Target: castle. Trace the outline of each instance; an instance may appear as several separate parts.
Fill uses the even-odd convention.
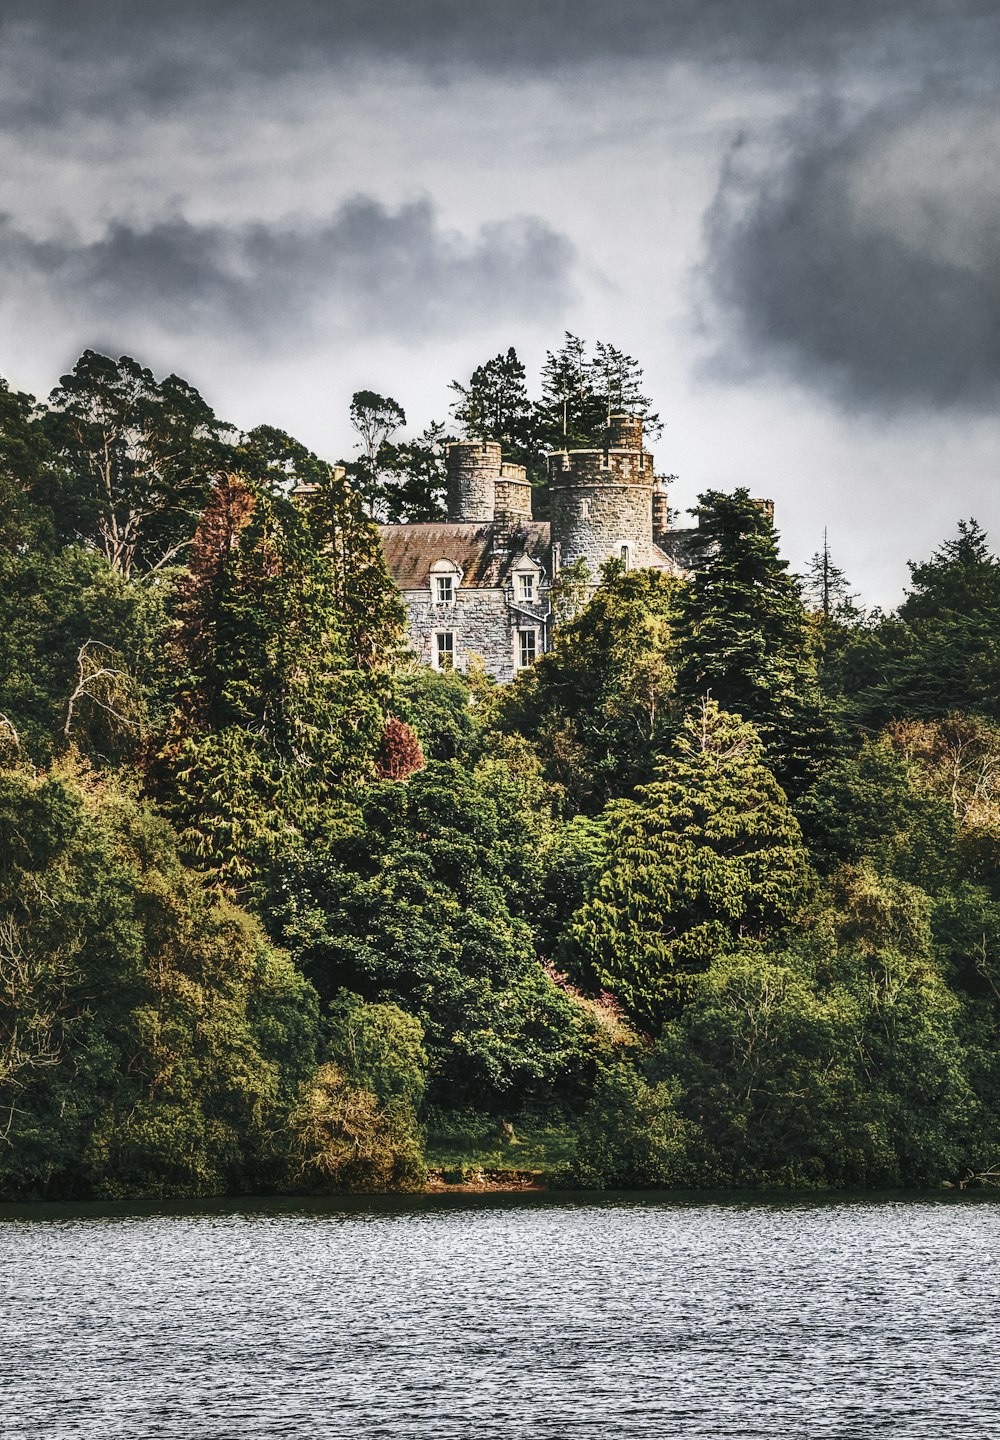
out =
[[[407,606],[411,646],[423,661],[438,668],[464,668],[474,655],[498,681],[508,681],[550,647],[551,629],[550,589],[562,567],[583,559],[596,584],[603,563],[614,558],[629,568],[650,568],[681,574],[684,531],[670,529],[666,482],[655,476],[653,456],[644,449],[641,417],[622,414],[611,419],[605,447],[562,450],[549,455],[550,521],[533,519],[531,489],[524,467],[505,462],[498,442],[462,441],[449,445],[447,455],[447,521],[379,526],[387,566]]]

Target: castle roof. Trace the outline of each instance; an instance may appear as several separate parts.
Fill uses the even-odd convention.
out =
[[[551,544],[549,522],[526,520],[518,524],[429,522],[378,526],[381,541],[390,574],[400,591],[426,588],[431,567],[436,560],[450,560],[462,571],[461,587],[502,588],[509,582],[511,572],[522,557],[527,556],[551,575]]]

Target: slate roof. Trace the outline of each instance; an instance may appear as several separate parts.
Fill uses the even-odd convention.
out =
[[[508,582],[512,566],[525,553],[541,565],[547,575],[551,575],[551,547],[549,522],[525,521],[518,525],[433,522],[378,526],[389,572],[400,591],[427,588],[430,568],[435,560],[446,559],[455,563],[463,573],[461,587],[504,587]]]

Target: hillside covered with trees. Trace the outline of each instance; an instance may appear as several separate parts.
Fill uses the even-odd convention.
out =
[[[343,472],[273,427],[236,432],[186,382],[88,351],[43,404],[0,383],[0,1198],[74,1198],[422,1187],[429,1156],[498,1154],[512,1167],[546,1136],[556,1183],[601,1187],[892,1187],[986,1183],[1000,1167],[1000,564],[973,520],[912,566],[907,596],[891,615],[863,609],[824,546],[801,580],[788,573],[770,517],[744,490],[701,496],[692,580],[607,566],[597,594],[563,583],[554,647],[512,685],[419,667],[408,653],[401,607],[383,563],[374,521],[435,516],[448,429],[501,440],[540,482],[544,449],[598,436],[611,406],[650,412],[635,361],[570,337],[548,360],[536,400],[513,350],[456,384],[453,417],[406,441],[396,401],[360,390],[351,408],[359,446]]]

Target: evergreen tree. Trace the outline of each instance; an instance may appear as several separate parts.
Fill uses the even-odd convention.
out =
[[[937,720],[957,710],[1000,720],[1000,562],[989,550],[988,537],[975,521],[960,522],[957,537],[945,543],[928,561],[910,564],[911,582],[908,595],[893,617],[874,616],[867,624],[854,627],[845,638],[838,668],[844,707],[850,718],[866,729],[881,729],[887,722],[905,717]]]
[[[595,381],[594,367],[586,352],[586,343],[580,338],[566,331],[563,345],[559,350],[547,352],[541,375],[541,402],[539,406],[540,427],[545,443],[555,449],[592,444],[606,426],[606,409]]]
[[[246,885],[273,845],[319,823],[323,808],[371,772],[385,729],[390,688],[387,649],[398,637],[399,610],[368,522],[339,493],[335,476],[319,488],[305,510],[230,475],[217,485],[193,545],[192,567],[180,599],[178,708],[157,771],[159,796],[198,862],[224,880]]]
[[[730,495],[715,491],[702,495],[695,513],[699,522],[690,544],[694,580],[681,597],[679,693],[692,700],[709,695],[720,705],[754,723],[784,784],[797,790],[813,771],[830,742],[829,727],[823,713],[807,621],[797,585],[779,554],[771,514],[742,488]]]
[[[380,461],[380,483],[377,506],[387,523],[413,523],[437,520],[445,518],[446,462],[446,447],[449,440],[442,422],[432,422],[415,440],[384,444]]]
[[[527,391],[525,370],[514,348],[510,347],[506,353],[501,353],[475,370],[467,386],[452,381],[451,387],[459,397],[453,407],[454,418],[467,438],[497,441],[512,458],[534,458],[537,447],[533,433],[533,414]]]
[[[659,415],[652,411],[650,398],[642,393],[643,371],[636,360],[606,342],[597,342],[592,363],[595,390],[600,397],[605,411],[605,424],[610,425],[612,416],[617,413],[642,416],[644,424],[644,435],[649,440],[656,440],[663,428]]]
[[[503,723],[517,730],[534,743],[549,781],[562,792],[563,802],[569,812],[598,810],[610,798],[626,794],[638,783],[649,778],[678,717],[675,696],[679,581],[652,570],[625,571],[620,561],[609,562],[602,570],[602,586],[592,594],[583,577],[573,579],[573,590],[588,590],[589,602],[556,630],[553,647],[497,701]]]
[[[808,563],[805,582],[805,593],[808,600],[827,622],[839,610],[850,606],[857,597],[852,594],[844,571],[834,564],[829,549],[826,529],[823,530],[823,549],[815,553]]]
[[[570,957],[581,974],[610,990],[639,1022],[655,1027],[682,1005],[690,987],[690,977],[707,969],[714,958],[742,942],[772,937],[793,919],[810,890],[811,873],[800,831],[785,796],[765,764],[762,746],[753,728],[709,701],[688,717],[656,780],[611,812],[606,865],[571,927]]]

